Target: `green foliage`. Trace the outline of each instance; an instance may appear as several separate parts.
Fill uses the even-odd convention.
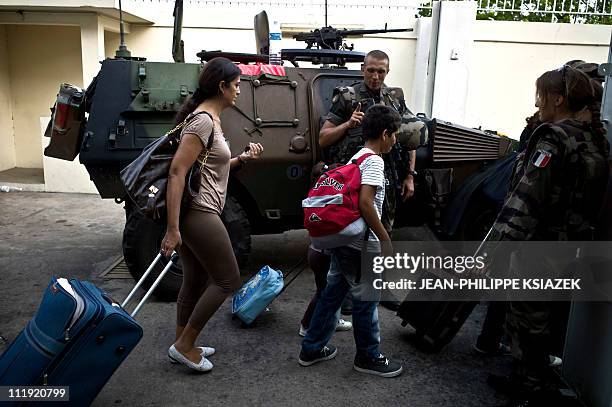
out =
[[[583,24],[599,24],[612,25],[612,16],[606,15],[598,15],[594,13],[612,14],[612,1],[606,0],[545,0],[526,2],[521,3],[521,0],[478,0],[477,20],[513,21],[540,22],[576,23]],[[429,18],[432,14],[432,1],[423,4],[419,11],[419,15]],[[581,14],[567,14],[572,12]]]

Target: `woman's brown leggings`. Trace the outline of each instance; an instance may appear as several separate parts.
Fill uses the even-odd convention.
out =
[[[177,324],[184,327],[187,323],[199,332],[228,296],[241,286],[241,280],[238,266],[227,231],[218,214],[189,208],[181,219],[180,228],[182,243],[179,252],[182,262],[183,280],[177,301]]]

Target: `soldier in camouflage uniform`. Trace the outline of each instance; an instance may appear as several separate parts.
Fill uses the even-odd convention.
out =
[[[593,86],[588,76],[576,69],[565,65],[558,70],[546,72],[536,82],[537,91],[536,105],[539,109],[539,117],[542,123],[530,137],[523,156],[514,172],[509,195],[493,227],[489,242],[506,240],[519,241],[579,241],[592,240],[607,184],[609,148],[599,116],[598,103]],[[504,381],[491,376],[490,384],[500,390],[507,390],[519,398],[532,400],[529,405],[549,405],[545,395],[552,381],[549,367],[551,307],[549,302],[512,301],[510,305],[507,326],[513,340],[513,354],[516,363],[512,375]],[[590,111],[591,122],[576,121],[576,117],[583,118],[585,109]],[[510,268],[521,266],[511,262]]]
[[[381,51],[375,50],[367,54],[362,69],[364,80],[351,85],[335,88],[332,99],[332,106],[319,135],[319,143],[324,152],[324,159],[328,164],[337,163],[346,163],[364,144],[361,132],[361,121],[366,110],[374,103],[380,103],[392,107],[401,114],[410,113],[405,104],[402,90],[398,88],[387,87],[384,83],[384,79],[389,70],[389,58],[387,54]],[[382,223],[390,234],[392,229],[398,193],[402,196],[404,200],[412,196],[414,192],[414,177],[415,151],[402,151],[400,142],[396,144],[390,154],[383,154],[387,187],[385,191],[385,200],[383,208]]]
[[[500,344],[504,331],[503,327],[506,320],[505,303],[493,302],[489,305],[483,328],[474,349],[481,353],[498,353],[505,350],[505,345]],[[596,104],[589,109],[585,109],[578,114],[577,120],[590,122],[592,118],[590,114],[591,109],[600,112],[600,102],[603,96],[603,89],[601,85],[606,78],[598,72],[599,65],[594,63],[588,63],[582,60],[571,60],[564,64],[585,73],[591,79],[595,94]],[[555,302],[553,306],[558,316],[557,320],[553,327],[554,345],[551,351],[554,356],[562,353],[569,312],[569,304],[565,302]],[[520,141],[517,150],[519,154],[515,163],[515,171],[522,166],[524,158],[524,152],[527,147],[531,135],[542,123],[538,111],[530,117],[526,118],[526,125],[520,136]]]

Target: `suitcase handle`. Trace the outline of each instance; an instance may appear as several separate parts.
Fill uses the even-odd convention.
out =
[[[178,257],[177,253],[173,251],[170,259],[167,264],[149,289],[130,315],[131,317],[135,317],[141,308],[148,299],[159,284],[165,275],[176,261]],[[138,289],[143,284],[145,280],[152,271],[154,267],[162,258],[162,254],[160,251],[143,275],[123,302],[120,307],[125,308],[132,298]]]
[[[105,300],[112,306],[120,306],[118,302],[111,297],[110,295],[103,291],[101,295],[104,300]]]

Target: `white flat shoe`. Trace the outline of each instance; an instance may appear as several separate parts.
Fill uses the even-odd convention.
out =
[[[204,372],[209,371],[213,368],[213,364],[209,360],[202,356],[200,362],[197,364],[191,361],[177,350],[173,344],[168,350],[168,356],[172,359],[181,364],[193,370]]]
[[[216,352],[215,348],[203,346],[202,347],[198,347],[196,348],[200,350],[200,354],[205,357],[213,356],[212,355]],[[179,362],[174,359],[168,353],[170,363],[174,364],[179,363]]]

